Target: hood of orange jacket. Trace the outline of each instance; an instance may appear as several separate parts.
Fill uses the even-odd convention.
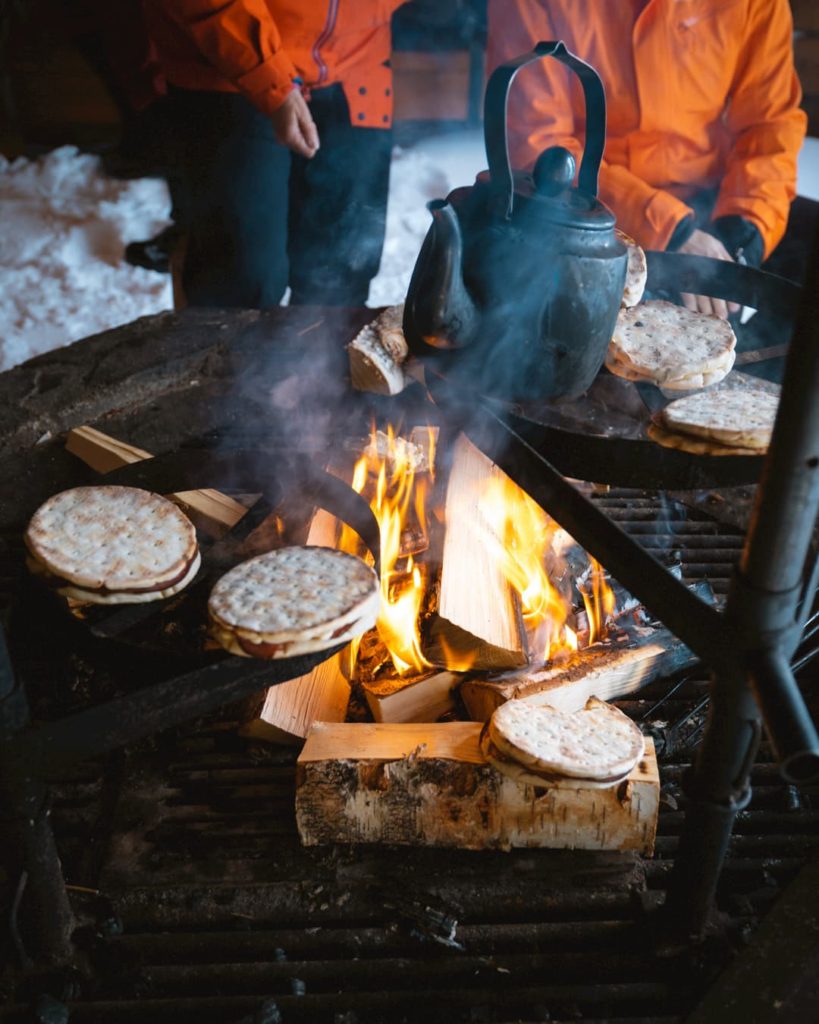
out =
[[[787,0],[595,0],[489,0],[489,68],[530,49],[538,39],[562,39],[572,51],[598,69],[607,94],[607,140],[600,176],[600,198],[615,211],[619,225],[647,248],[665,249],[678,223],[692,211],[685,200],[702,187],[719,189],[713,216],[739,215],[756,225],[768,254],[783,235],[795,190],[797,157],[806,129],[806,116],[799,108],[801,92],[793,67],[792,20]],[[524,67],[513,84],[508,108],[514,165],[528,168],[547,145],[564,144],[579,158],[585,125],[582,89],[565,68],[552,59]]]
[[[405,0],[195,0],[145,0],[146,20],[169,82],[182,88],[242,92],[264,113],[273,113],[297,84],[307,91],[340,82],[344,89],[353,123],[365,127],[389,127],[392,119],[392,80],[388,63],[391,47],[390,20],[392,14]]]

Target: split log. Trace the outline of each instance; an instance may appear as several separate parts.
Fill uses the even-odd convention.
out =
[[[351,687],[341,670],[341,659],[347,655],[346,648],[318,666],[306,675],[269,688],[258,715],[241,727],[240,734],[247,738],[282,744],[297,744],[302,742],[316,722],[343,722],[346,716]]]
[[[632,632],[619,635],[610,643],[596,644],[577,652],[567,661],[494,679],[470,678],[462,684],[459,693],[473,721],[486,722],[498,706],[509,700],[526,697],[531,703],[548,704],[564,712],[581,711],[590,695],[603,700],[612,700],[634,692],[658,677],[693,665],[698,660],[684,644],[664,628],[657,628],[639,643]]]
[[[314,722],[344,722],[350,697],[350,684],[342,670],[343,659],[348,658],[348,647],[343,650],[319,665],[308,674],[269,688],[257,714],[241,727],[240,732],[244,737],[278,743],[302,743]],[[306,541],[307,545],[336,547],[339,527],[337,519],[324,509],[315,509]]]
[[[408,381],[402,366],[407,357],[408,347],[402,330],[403,305],[386,308],[372,323],[365,325],[347,347],[352,383],[355,389],[389,395],[400,393],[407,385]]]
[[[376,722],[403,723],[433,722],[454,709],[453,690],[461,678],[457,673],[443,671],[407,678],[395,676],[361,684],[369,707]]]
[[[66,449],[99,473],[103,474],[127,465],[154,457],[150,452],[118,440],[90,426],[83,426],[70,430],[66,439]],[[213,489],[200,489],[188,491],[177,492],[168,496],[188,514],[197,527],[211,536],[220,537],[232,529],[247,512],[247,507],[231,497]]]
[[[309,734],[297,763],[296,818],[302,844],[385,842],[395,844],[507,850],[513,847],[572,848],[602,850],[634,850],[650,856],[653,850],[659,802],[659,779],[653,743],[647,738],[645,755],[626,780],[609,789],[565,789],[527,786],[500,773],[485,760],[479,746],[480,724],[456,722],[421,725],[369,724],[316,724]]]
[[[446,489],[445,508],[446,529],[443,544],[437,610],[424,631],[423,652],[432,664],[446,667],[461,664],[475,670],[496,671],[520,667],[527,663],[526,637],[518,600],[487,544],[479,524],[479,502],[493,479],[505,476],[499,468],[462,435],[455,444],[452,465]]]

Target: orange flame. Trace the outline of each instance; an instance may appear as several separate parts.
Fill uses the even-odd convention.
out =
[[[479,509],[486,527],[486,540],[491,546],[505,576],[520,598],[523,617],[535,659],[546,661],[571,644],[566,637],[566,622],[571,606],[552,585],[544,565],[546,556],[558,527],[540,508],[537,504],[507,477],[492,478],[480,500]]]
[[[591,571],[589,584],[581,590],[589,624],[589,645],[602,637],[606,624],[614,612],[615,604],[615,596],[613,591],[606,581],[605,572],[599,562],[590,555]]]
[[[379,456],[374,428],[369,450],[356,465],[352,487],[362,494],[368,479],[368,470],[377,465],[375,492],[369,503],[379,526],[381,557],[381,607],[377,623],[379,635],[389,651],[399,675],[417,674],[431,666],[421,651],[418,619],[424,595],[424,585],[421,572],[410,555],[405,560],[401,553],[402,534],[407,524],[409,508],[412,503],[422,529],[426,530],[425,510],[426,480],[416,476],[409,447],[389,426],[387,433],[386,454]]]

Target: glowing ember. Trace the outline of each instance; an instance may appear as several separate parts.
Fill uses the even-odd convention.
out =
[[[420,528],[426,530],[425,506],[427,490],[427,478],[416,473],[407,443],[396,436],[390,426],[387,433],[386,453],[376,458],[377,476],[374,494],[370,500],[370,506],[379,525],[381,558],[381,608],[377,622],[377,628],[381,639],[389,651],[396,669],[400,675],[416,674],[432,666],[421,652],[418,621],[425,590],[422,574],[411,556],[402,557],[401,546],[402,535],[407,527],[410,509],[414,509]],[[377,445],[374,431],[370,449],[356,465],[353,482],[354,489],[363,494],[368,478],[368,469],[372,469]],[[432,438],[430,438],[430,460],[432,452]]]

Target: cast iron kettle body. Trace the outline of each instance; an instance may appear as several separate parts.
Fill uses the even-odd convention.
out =
[[[479,174],[473,186],[454,189],[445,200],[434,200],[428,207],[434,219],[418,256],[405,304],[404,331],[413,353],[436,358],[445,370],[483,393],[512,400],[570,398],[583,394],[601,368],[618,312],[627,268],[627,249],[614,233],[615,215],[597,199],[597,178],[605,141],[605,96],[597,71],[568,51],[562,42],[539,42],[534,50],[495,69],[488,84],[484,104],[484,130],[489,170]],[[584,91],[586,108],[586,142],[576,188],[572,185],[576,167],[573,156],[563,147],[550,147],[540,155],[531,174],[511,171],[506,132],[506,105],[509,88],[517,71],[528,62],[552,55],[579,75]]]

